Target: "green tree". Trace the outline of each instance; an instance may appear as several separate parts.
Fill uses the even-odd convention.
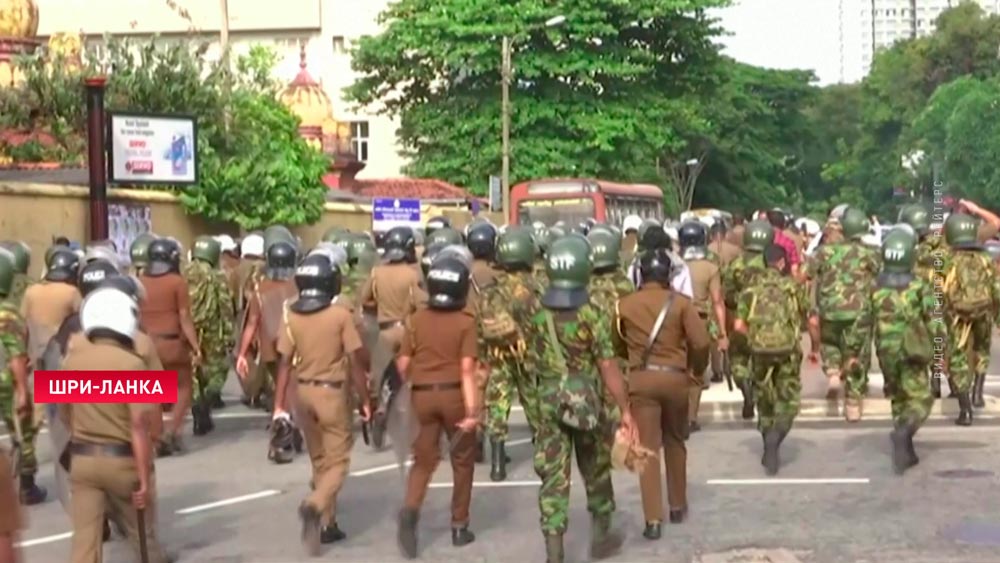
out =
[[[384,32],[361,40],[351,64],[362,77],[346,91],[351,101],[400,117],[399,140],[412,161],[409,174],[440,177],[483,194],[487,176],[499,172],[501,157],[500,65],[502,36],[511,37],[514,75],[512,87],[512,181],[551,176],[593,176],[636,181],[656,179],[656,158],[680,138],[675,118],[691,113],[680,101],[712,84],[718,55],[712,40],[721,33],[705,10],[726,4],[728,0],[586,0],[554,6],[541,0],[402,0],[391,5],[381,16]],[[564,25],[545,29],[544,21],[559,14],[566,17]]]
[[[1000,121],[983,117],[995,114],[1000,105],[1000,82],[996,79],[967,84],[968,90],[957,102],[947,122],[944,155],[948,177],[954,185],[959,187],[962,196],[993,206],[1000,205],[1000,172],[996,165],[997,156],[1000,152]]]

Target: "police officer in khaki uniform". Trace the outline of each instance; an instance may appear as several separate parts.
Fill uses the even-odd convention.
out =
[[[102,561],[102,536],[105,514],[109,511],[118,515],[134,550],[139,551],[138,510],[145,510],[145,532],[148,561],[158,563],[168,560],[157,539],[155,520],[155,488],[152,444],[149,435],[153,422],[159,416],[154,405],[109,403],[84,403],[73,405],[71,419],[71,465],[72,515],[73,533],[71,562],[90,563]],[[88,343],[71,349],[62,366],[66,370],[84,371],[97,370],[118,370],[141,371],[146,369],[146,363],[134,350],[134,336],[138,328],[138,305],[128,294],[111,288],[101,288],[89,294],[81,309],[81,321]]]
[[[726,236],[726,240],[731,244],[741,249],[743,246],[743,240],[746,227],[746,221],[744,215],[741,213],[733,213],[733,227],[731,228]]]
[[[312,464],[313,490],[300,506],[299,511],[303,524],[303,540],[310,555],[319,556],[320,544],[333,543],[347,537],[338,527],[336,516],[336,497],[347,475],[353,438],[352,427],[351,388],[361,398],[364,417],[369,419],[371,410],[361,339],[349,308],[333,306],[332,302],[340,292],[341,276],[337,266],[322,252],[307,257],[296,271],[295,280],[299,296],[287,309],[280,328],[277,347],[280,357],[276,390],[275,417],[284,415],[290,378],[295,377],[297,420],[303,433]]]
[[[687,455],[685,442],[688,432],[688,406],[689,370],[696,372],[705,369],[710,341],[705,324],[692,300],[671,289],[672,264],[667,250],[657,249],[643,255],[640,261],[643,284],[637,292],[621,299],[617,305],[618,330],[628,349],[630,406],[642,446],[658,453],[662,446],[667,485],[670,522],[681,523],[687,508],[686,485],[686,467]],[[660,539],[663,513],[659,462],[647,467],[639,478],[646,525],[644,536],[651,540]]]
[[[707,257],[707,230],[701,222],[690,221],[681,225],[678,234],[682,256],[689,268],[695,304],[701,317],[711,329],[715,331],[713,345],[720,351],[724,352],[728,347],[725,316],[725,305],[722,296],[720,267]],[[692,433],[701,429],[697,420],[702,390],[705,385],[704,368],[700,371],[691,371],[695,384],[689,388],[689,425]]]
[[[720,220],[714,223],[709,231],[710,239],[710,249],[718,256],[720,269],[724,269],[738,257],[742,254],[742,248],[730,242],[727,238],[728,230],[726,224]]]
[[[168,239],[158,239],[150,244],[148,252],[149,262],[140,279],[147,295],[141,302],[141,327],[154,341],[158,357],[166,369],[178,372],[178,401],[172,405],[170,427],[161,437],[158,454],[165,456],[182,450],[181,435],[186,416],[190,409],[193,397],[192,369],[201,359],[200,347],[191,315],[188,283],[180,273],[180,261],[181,249],[175,241]],[[162,419],[154,424],[154,435],[161,435]]]
[[[413,231],[407,227],[396,227],[386,233],[384,245],[384,263],[374,267],[359,296],[359,304],[373,304],[376,310],[379,333],[378,341],[373,352],[370,389],[374,393],[379,393],[387,370],[396,368],[392,365],[404,334],[403,324],[406,318],[427,301],[427,296],[422,284],[421,273],[417,264],[416,243]],[[374,447],[379,448],[383,445],[386,418],[385,405],[380,400],[374,415],[372,427],[372,439]]]
[[[412,315],[407,322],[398,362],[399,373],[411,384],[412,404],[419,426],[413,446],[414,463],[409,473],[404,504],[399,517],[398,541],[403,555],[411,560],[418,556],[417,524],[420,510],[431,479],[440,459],[439,444],[443,433],[450,442],[450,454],[454,484],[451,505],[452,546],[460,547],[473,542],[476,537],[468,528],[474,469],[480,395],[475,377],[477,350],[476,318],[466,309],[470,280],[470,267],[459,258],[438,256],[428,274],[429,307]]]
[[[14,486],[14,479],[11,473],[11,460],[5,449],[0,446],[0,563],[13,563],[18,561],[18,553],[16,547],[18,533],[24,528],[18,496]]]

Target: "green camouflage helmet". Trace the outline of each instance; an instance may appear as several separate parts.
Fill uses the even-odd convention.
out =
[[[205,262],[214,267],[218,266],[221,253],[221,245],[219,241],[208,235],[204,235],[197,238],[192,248],[192,258],[198,260]]]
[[[608,229],[593,228],[587,236],[592,251],[591,256],[594,270],[616,267],[620,265],[620,257],[621,239]]]
[[[22,241],[3,241],[0,245],[11,253],[13,257],[15,271],[20,274],[27,274],[30,264],[31,253],[30,248],[27,244]]]
[[[148,249],[150,244],[158,238],[155,235],[149,232],[140,234],[132,243],[129,249],[131,264],[142,267],[148,264]],[[46,261],[48,264],[48,258],[49,254],[47,251]]]
[[[921,236],[928,234],[931,224],[930,215],[926,208],[919,204],[911,204],[900,209],[898,218],[898,222],[908,224]]]
[[[978,232],[978,224],[975,218],[970,215],[962,213],[953,213],[947,219],[944,225],[945,237],[946,241],[951,247],[958,248],[969,248],[977,246]]]
[[[15,275],[15,257],[13,253],[4,248],[0,248],[0,297],[6,297],[10,295],[13,286],[13,282]]]
[[[497,263],[503,268],[508,270],[523,269],[530,269],[534,261],[536,248],[531,231],[524,229],[509,229],[501,234],[497,242],[497,249],[496,253]]]
[[[536,249],[536,256],[543,256],[548,246],[548,237],[549,233],[548,228],[543,225],[532,227],[531,235]]]
[[[443,227],[434,230],[427,237],[424,242],[425,246],[429,246],[434,243],[439,242],[449,245],[459,245],[463,244],[462,234],[450,227]]]
[[[590,246],[585,238],[577,236],[566,236],[553,242],[549,247],[546,259],[546,270],[550,284],[542,298],[542,304],[548,308],[559,309],[577,309],[588,301],[587,288],[591,274]]]
[[[857,239],[869,233],[870,223],[864,212],[857,208],[849,207],[844,213],[840,221],[843,234],[846,239]]]
[[[294,247],[298,248],[298,242],[296,238],[287,227],[280,225],[274,225],[266,229],[263,235],[265,253],[274,243],[282,241],[290,243]]]
[[[377,253],[376,247],[370,237],[366,235],[354,235],[351,239],[347,247],[348,260],[351,265],[356,264],[364,253],[368,252]]]
[[[916,259],[915,246],[915,240],[912,234],[903,229],[895,229],[886,235],[882,245],[883,271],[889,273],[911,273]]]
[[[774,230],[772,226],[769,222],[761,220],[756,220],[751,222],[746,226],[743,238],[743,243],[744,249],[753,252],[762,252],[774,242]]]
[[[557,226],[553,226],[548,229],[546,239],[546,243],[545,245],[546,249],[549,249],[555,241],[566,236],[567,233],[563,227]]]

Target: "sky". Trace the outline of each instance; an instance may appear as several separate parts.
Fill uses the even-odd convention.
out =
[[[764,67],[782,69],[812,69],[817,75],[821,85],[838,82],[840,73],[839,20],[839,0],[734,0],[734,5],[719,12],[721,23],[732,35],[722,39],[726,54],[742,62]]]

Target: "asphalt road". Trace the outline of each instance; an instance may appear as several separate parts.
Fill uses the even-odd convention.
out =
[[[665,526],[663,539],[652,543],[641,537],[643,521],[636,477],[625,473],[615,474],[619,524],[630,534],[625,548],[613,561],[633,563],[651,562],[896,563],[1000,563],[1000,445],[994,420],[986,417],[970,428],[955,428],[942,413],[917,435],[917,450],[922,462],[902,478],[891,473],[887,422],[874,416],[865,424],[848,426],[835,413],[802,419],[783,447],[783,471],[775,478],[766,477],[760,465],[760,438],[752,423],[717,421],[703,414],[704,429],[689,441],[690,517],[683,525]],[[160,533],[167,550],[190,562],[269,563],[303,561],[296,508],[307,491],[310,472],[305,455],[286,466],[267,463],[264,414],[247,410],[230,398],[230,406],[218,413],[216,431],[206,438],[187,437],[187,454],[157,461]],[[506,483],[491,483],[486,465],[478,466],[471,514],[478,541],[461,549],[452,548],[448,534],[450,470],[445,462],[439,469],[420,521],[422,560],[444,562],[544,561],[544,549],[538,528],[537,479],[531,466],[531,447],[521,411],[512,413],[511,465]],[[401,561],[395,543],[395,514],[403,497],[401,473],[392,452],[374,452],[359,441],[353,455],[350,476],[338,500],[340,524],[349,539],[325,549],[323,559],[353,563]],[[30,527],[21,537],[24,559],[29,562],[67,561],[70,547],[70,523],[55,499],[27,510]],[[581,482],[574,476],[567,561],[586,561],[589,524]],[[44,433],[40,441],[43,464],[38,481],[52,489],[51,457]],[[132,561],[127,545],[119,540],[106,544],[105,561]],[[728,399],[728,394],[718,389],[706,394],[709,405]],[[815,367],[806,368],[803,378],[822,378]],[[1000,384],[989,388],[1000,396]]]

